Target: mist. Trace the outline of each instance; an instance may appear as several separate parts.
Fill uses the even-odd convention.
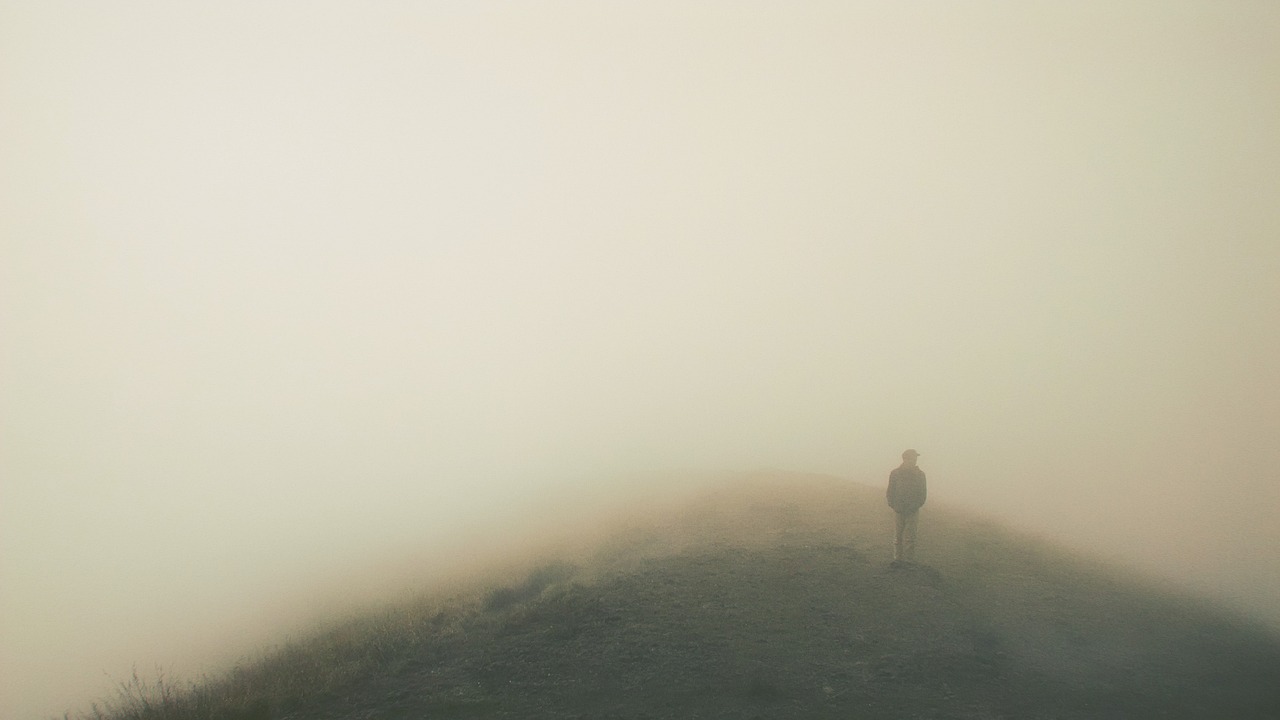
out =
[[[827,473],[878,486],[906,447],[918,448],[934,501],[966,507],[1175,583],[1280,626],[1280,442],[1280,203],[1280,8],[1260,1],[913,5],[882,3],[220,3],[215,6],[0,1],[0,698],[4,717],[58,714],[94,698],[136,666],[196,674],[278,641],[329,611],[429,583],[436,572],[541,528],[679,489],[695,478],[765,468]]]

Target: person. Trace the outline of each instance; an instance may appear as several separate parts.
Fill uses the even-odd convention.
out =
[[[926,501],[927,490],[925,473],[916,465],[920,455],[915,449],[908,449],[902,453],[902,464],[891,472],[886,493],[888,504],[896,512],[896,522],[893,552],[894,556],[893,565],[897,567],[914,561],[919,510]]]

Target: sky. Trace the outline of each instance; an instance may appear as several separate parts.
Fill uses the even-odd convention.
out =
[[[768,468],[824,473],[879,485],[907,446],[920,450],[935,501],[968,508],[1188,587],[1280,626],[1280,372],[1280,6],[1270,2],[482,2],[77,2],[0,0],[0,716],[43,717],[82,707],[136,667],[189,672],[255,651],[328,605],[353,599],[395,553],[464,556],[489,529],[553,511],[572,515],[677,487],[687,478]]]

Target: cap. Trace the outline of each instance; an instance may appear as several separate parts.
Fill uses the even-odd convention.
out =
[[[907,449],[902,453],[902,457],[905,458],[912,457],[916,457],[920,456],[920,453],[913,449]]]

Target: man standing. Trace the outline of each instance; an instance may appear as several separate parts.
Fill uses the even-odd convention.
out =
[[[925,503],[927,492],[925,473],[917,466],[917,459],[920,455],[915,449],[908,449],[902,453],[902,464],[890,473],[887,491],[887,499],[889,506],[896,512],[896,522],[894,546],[894,565],[897,566],[914,560],[918,516],[920,507]]]

